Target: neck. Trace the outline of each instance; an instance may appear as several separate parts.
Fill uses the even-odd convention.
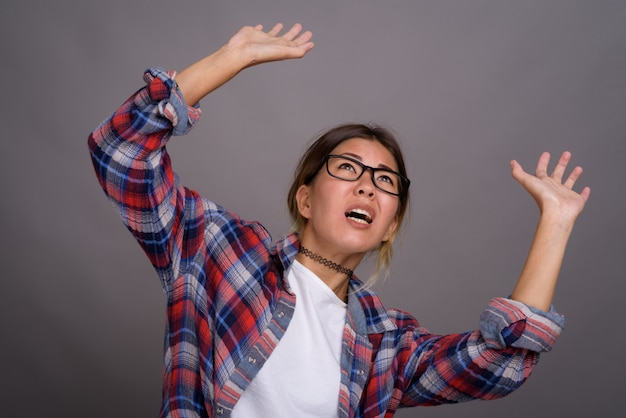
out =
[[[302,254],[316,262],[328,268],[336,271],[345,275],[349,278],[353,275],[353,270],[342,266],[313,252],[301,245],[298,252]]]
[[[349,285],[349,280],[353,273],[353,270],[334,262],[311,251],[305,247],[301,246],[296,257],[299,262],[316,274],[342,301],[347,302],[347,297]]]

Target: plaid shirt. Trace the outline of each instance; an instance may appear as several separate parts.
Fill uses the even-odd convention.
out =
[[[170,137],[187,133],[201,116],[200,108],[186,106],[173,78],[175,73],[149,68],[143,77],[148,85],[134,94],[90,135],[88,142],[97,177],[106,194],[116,206],[125,224],[145,251],[158,274],[167,297],[162,417],[228,417],[238,399],[272,352],[290,322],[297,301],[283,275],[295,257],[299,243],[296,235],[290,235],[274,245],[268,232],[258,223],[248,222],[181,185],[171,166],[165,146]],[[553,312],[542,312],[512,300],[500,298],[491,301],[481,317],[479,331],[441,336],[430,334],[412,316],[397,310],[385,310],[376,294],[364,289],[356,278],[351,278],[347,317],[343,335],[338,417],[390,417],[400,407],[459,402],[477,398],[494,399],[510,393],[528,377],[541,352],[550,350],[563,325],[563,317]]]

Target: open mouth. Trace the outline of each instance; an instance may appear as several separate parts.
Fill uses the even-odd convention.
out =
[[[360,209],[353,209],[353,210],[346,212],[345,215],[348,218],[360,223],[367,224],[371,224],[372,220],[372,218],[367,211]]]

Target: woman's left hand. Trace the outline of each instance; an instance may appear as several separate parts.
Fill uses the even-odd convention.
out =
[[[563,182],[564,175],[571,158],[571,152],[565,151],[561,156],[551,174],[548,173],[548,165],[550,161],[550,153],[544,152],[539,158],[534,175],[525,172],[520,164],[516,160],[511,161],[512,176],[533,198],[536,202],[542,215],[550,213],[558,216],[561,220],[573,222],[582,211],[589,198],[591,191],[589,187],[584,187],[580,193],[573,190],[574,185],[581,175],[583,171],[580,166],[576,166]]]
[[[539,207],[541,214],[531,247],[518,281],[512,293],[511,298],[545,311],[550,309],[556,285],[568,240],[576,219],[583,209],[590,196],[590,188],[585,186],[579,194],[572,189],[582,173],[582,168],[578,166],[571,170],[570,174],[563,180],[571,156],[570,152],[563,152],[551,175],[547,172],[551,154],[545,152],[540,156],[534,175],[525,172],[516,160],[511,161],[512,175],[527,191],[534,199]]]

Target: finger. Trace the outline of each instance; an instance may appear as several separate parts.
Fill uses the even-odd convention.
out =
[[[583,171],[582,167],[578,166],[577,165],[572,171],[568,177],[563,184],[566,188],[571,189],[572,189],[575,183],[581,175]]]
[[[535,172],[536,177],[544,177],[548,175],[547,172],[548,166],[550,159],[550,153],[548,152],[543,152],[539,158]]]
[[[511,170],[512,177],[517,181],[521,183],[523,180],[524,176],[528,176],[528,173],[526,173],[520,163],[515,160],[511,160],[510,162]]]
[[[591,191],[590,187],[585,187],[581,192],[580,194],[586,203],[589,199]]]
[[[560,182],[561,182],[567,166],[571,158],[571,153],[565,150],[561,156],[554,169],[552,174],[552,178]]]
[[[296,23],[283,35],[284,38],[291,41],[295,39],[297,35],[301,32],[302,28],[302,24]]]
[[[313,35],[311,31],[306,31],[299,35],[293,42],[297,44],[299,46],[305,44],[310,41]]]
[[[523,170],[520,164],[515,160],[511,160],[510,163],[512,174],[515,175],[519,170]]]
[[[262,31],[263,29],[263,25],[260,24],[253,27],[255,28],[253,29],[260,30]]]
[[[271,30],[267,32],[268,35],[273,36],[277,36],[283,28],[283,24],[281,23],[277,23]]]

